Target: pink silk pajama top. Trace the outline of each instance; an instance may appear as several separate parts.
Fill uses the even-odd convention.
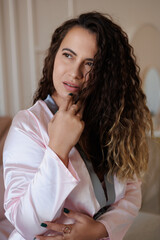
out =
[[[54,235],[54,233],[47,231],[39,225],[45,221],[55,221],[66,224],[70,223],[74,223],[74,219],[69,219],[63,215],[63,209],[64,207],[93,216],[100,208],[99,203],[96,198],[90,176],[85,164],[79,153],[75,147],[70,151],[68,168],[67,169],[57,155],[48,146],[49,138],[47,129],[49,121],[54,117],[44,101],[40,100],[30,108],[19,112],[14,118],[5,144],[3,157],[4,161],[5,200],[4,201],[5,215],[15,228],[8,240],[32,240],[37,234]],[[100,216],[97,220],[104,224],[109,235],[109,240],[121,240],[132,223],[140,208],[141,202],[141,184],[138,180],[121,183],[114,175],[115,197],[115,201],[111,206],[107,212]]]

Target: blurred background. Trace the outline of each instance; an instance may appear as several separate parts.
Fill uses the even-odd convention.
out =
[[[149,103],[153,114],[157,113],[160,107],[160,0],[85,0],[0,0],[0,115],[8,115],[13,116],[18,110],[30,106],[32,102],[32,97],[37,85],[37,83],[41,76],[43,61],[47,48],[49,47],[51,36],[57,26],[67,19],[78,15],[83,12],[95,10],[110,14],[115,21],[125,30],[128,35],[130,43],[134,48],[138,63],[141,68],[141,76],[143,80],[147,79],[147,85],[146,89],[147,93],[151,99]],[[152,77],[152,83],[150,80]]]
[[[32,99],[42,72],[43,62],[47,49],[49,46],[52,34],[57,27],[64,21],[85,12],[94,10],[109,14],[117,24],[121,26],[128,35],[130,44],[134,47],[135,54],[139,65],[141,69],[141,76],[143,83],[143,89],[147,96],[147,103],[152,114],[154,126],[154,139],[148,139],[150,156],[149,163],[149,168],[142,186],[143,201],[141,211],[130,231],[127,233],[126,240],[143,240],[156,240],[160,239],[160,141],[160,0],[63,0],[0,0],[0,142],[0,164],[2,160],[2,150],[5,138],[13,116],[21,109],[25,109],[32,105]],[[0,210],[0,219],[4,220],[3,210]],[[3,209],[3,198],[0,202],[0,209]],[[2,185],[3,178],[1,173],[0,185]],[[1,231],[2,223],[0,229],[0,234],[5,231]],[[0,235],[0,239],[2,240],[2,236]]]

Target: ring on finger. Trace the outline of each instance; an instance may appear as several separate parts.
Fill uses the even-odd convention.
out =
[[[67,225],[65,225],[62,231],[63,231],[64,234],[68,233],[67,234],[71,233],[72,227]]]

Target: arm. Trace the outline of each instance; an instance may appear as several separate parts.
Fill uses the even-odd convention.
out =
[[[39,226],[44,221],[50,221],[60,216],[63,205],[66,198],[78,183],[79,179],[69,161],[68,170],[59,158],[49,147],[45,147],[43,143],[39,128],[36,121],[28,111],[25,111],[18,114],[14,120],[11,129],[7,138],[4,150],[4,165],[5,195],[4,205],[7,217],[15,227],[16,229],[26,240],[33,239],[36,234],[40,234],[46,231]],[[29,128],[28,123],[32,122],[32,128]]]
[[[138,213],[139,210],[141,205],[141,182],[137,180],[133,181],[128,181],[126,185],[126,189],[124,197],[117,202],[111,206],[110,210],[101,216],[98,220],[99,221],[104,224],[106,228],[110,238],[110,240],[122,240],[125,234],[133,222]]]

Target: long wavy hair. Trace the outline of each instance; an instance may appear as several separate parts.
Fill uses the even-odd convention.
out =
[[[52,95],[54,91],[53,81],[52,76],[55,57],[62,41],[69,30],[75,26],[79,26],[86,29],[92,33],[96,34],[98,50],[94,60],[94,64],[89,76],[86,87],[81,92],[79,98],[84,107],[83,118],[85,122],[85,128],[80,140],[80,144],[83,149],[92,163],[94,168],[97,173],[102,173],[115,174],[121,180],[132,179],[136,176],[140,179],[147,168],[148,154],[146,132],[152,130],[152,122],[150,113],[146,105],[146,98],[141,87],[141,81],[139,75],[140,70],[136,63],[136,59],[133,50],[128,41],[127,35],[118,25],[114,23],[110,16],[96,12],[83,13],[79,17],[67,21],[56,29],[52,37],[51,44],[44,62],[43,75],[39,82],[39,86],[34,96],[34,103],[40,99],[44,100],[48,94]]]

